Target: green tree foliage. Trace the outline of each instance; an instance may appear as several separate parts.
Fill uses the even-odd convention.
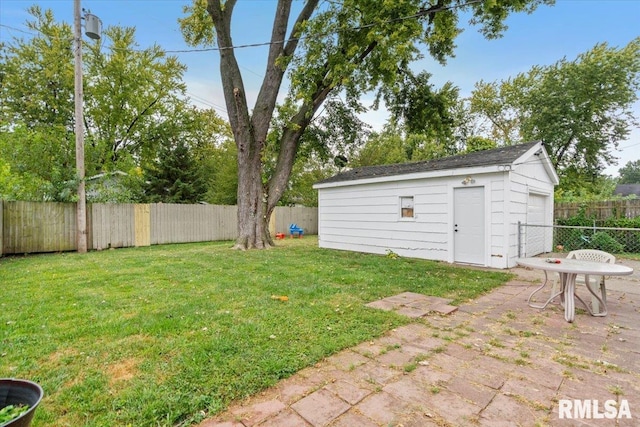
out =
[[[182,138],[189,149],[197,151],[206,144],[217,144],[220,138],[229,138],[228,127],[211,111],[204,117],[188,106],[182,78],[185,68],[175,57],[168,56],[157,46],[140,50],[136,44],[134,28],[107,27],[103,32],[103,41],[83,41],[85,145],[86,177],[107,177],[97,191],[87,194],[88,201],[135,201],[140,195],[143,174],[140,170],[158,159],[159,150]],[[0,191],[16,199],[74,201],[77,184],[75,168],[74,60],[72,51],[73,35],[69,25],[57,23],[51,11],[34,6],[28,10],[32,18],[26,25],[36,35],[17,39],[0,46],[0,153],[4,161],[4,174],[11,177],[11,189],[2,184]],[[112,185],[117,178],[118,185]]]
[[[303,162],[296,162],[292,172],[288,188],[283,195],[280,201],[281,205],[298,205],[314,207],[318,207],[318,192],[312,188],[316,182],[329,177],[336,173],[341,168],[338,166],[332,166],[328,163],[321,160],[316,155],[312,155]]]
[[[353,163],[354,166],[366,166],[403,163],[415,161],[430,160],[445,157],[452,154],[450,147],[428,137],[421,133],[404,135],[393,126],[386,126],[384,130],[380,133],[374,133],[359,152]]]
[[[640,160],[628,162],[625,166],[619,169],[619,177],[620,175],[619,184],[640,184]]]
[[[467,139],[465,148],[464,153],[486,150],[497,148],[497,145],[495,141],[490,139],[479,136],[474,136]]]
[[[630,110],[640,89],[640,37],[621,48],[610,47],[606,44],[599,44],[589,51],[580,55],[573,61],[563,59],[548,67],[538,66],[509,80],[498,83],[478,83],[473,94],[471,103],[473,111],[483,114],[490,123],[489,136],[502,144],[509,144],[523,140],[543,140],[561,179],[561,188],[572,191],[575,185],[586,187],[594,185],[606,166],[614,164],[615,158],[612,152],[628,135],[631,127],[638,122]]]
[[[354,158],[353,166],[359,167],[377,165],[402,163],[407,161],[407,152],[404,146],[404,138],[393,128],[387,128],[382,132],[373,134],[359,152],[355,160]]]
[[[494,83],[488,83],[481,81],[475,84],[475,88],[469,101],[469,113],[476,116],[479,122],[483,122],[479,129],[488,139],[496,141],[500,145],[511,145],[521,140],[521,136],[519,126],[520,121],[515,108],[509,104],[510,100],[511,86],[510,82]]]
[[[99,170],[108,169],[155,152],[161,144],[163,139],[175,138],[175,133],[166,133],[168,129],[175,132],[181,131],[177,126],[166,125],[166,121],[173,122],[175,116],[181,117],[186,109],[185,94],[186,87],[182,79],[185,68],[175,57],[166,55],[157,45],[140,51],[135,45],[135,28],[107,27],[102,36],[111,40],[110,48],[106,51],[101,43],[88,43],[88,51],[82,61],[86,63],[85,80],[85,120],[87,124],[87,154]]]
[[[292,16],[292,0],[280,0],[276,3],[268,55],[266,59],[265,76],[253,108],[249,108],[247,96],[232,40],[232,21],[236,0],[194,0],[181,24],[185,39],[193,45],[217,43],[219,50],[222,85],[231,126],[238,151],[238,248],[263,248],[271,245],[267,223],[271,213],[287,189],[300,139],[323,104],[331,94],[343,93],[348,106],[357,104],[361,94],[374,90],[382,85],[393,86],[399,79],[398,68],[406,69],[409,63],[421,57],[422,48],[441,63],[454,52],[456,36],[460,33],[458,22],[460,13],[471,17],[471,23],[479,25],[485,37],[496,37],[505,28],[504,21],[510,12],[529,12],[547,0],[498,0],[487,2],[466,2],[455,0],[440,0],[431,6],[416,0],[406,0],[363,2],[359,0],[346,0],[339,2],[324,2],[309,0],[298,8],[298,16]],[[264,152],[284,77],[288,71],[290,84],[288,105],[296,107],[295,112],[277,133],[280,139],[276,165],[268,180],[264,180]]]
[[[10,44],[0,44],[0,147],[0,156],[4,161],[4,171],[11,177],[0,184],[0,194],[2,198],[63,201],[73,199],[75,180],[75,149],[73,133],[74,95],[73,52],[69,47],[72,43],[72,31],[68,25],[56,25],[50,11],[44,12],[36,5],[29,10],[35,20],[27,22],[27,27],[41,35],[27,41],[20,39]]]
[[[371,127],[359,119],[357,113],[364,111],[357,105],[349,106],[334,97],[325,102],[322,114],[309,124],[308,131],[301,137],[301,145],[298,151],[298,156],[303,158],[311,152],[319,153],[321,160],[327,161],[334,166],[339,169],[347,165],[366,141],[371,131]]]
[[[209,187],[217,185],[216,178],[217,169],[221,166],[215,162],[217,154],[230,138],[229,126],[212,110],[201,110],[181,104],[181,108],[176,110],[172,116],[167,118],[156,128],[157,134],[147,135],[148,140],[155,141],[147,147],[160,145],[159,152],[152,151],[153,156],[145,156],[151,158],[142,165],[145,180],[144,191],[146,200],[150,202],[179,203],[191,203],[206,201]]]
[[[50,10],[43,12],[39,6],[33,6],[28,10],[33,19],[25,23],[28,29],[39,35],[26,39],[16,39],[11,43],[0,45],[0,73],[2,85],[0,96],[2,107],[0,114],[3,125],[10,123],[23,123],[30,129],[38,129],[42,127],[53,127],[61,129],[73,129],[74,117],[74,65],[73,50],[69,48],[73,43],[73,32],[69,25],[56,23]]]
[[[610,200],[613,196],[614,191],[617,183],[617,180],[608,176],[598,176],[589,181],[585,182],[583,175],[579,174],[574,171],[566,171],[562,179],[562,185],[556,188],[554,197],[557,202],[578,202],[604,200]]]
[[[220,205],[237,205],[237,199],[238,178],[237,155],[237,149],[235,144],[231,138],[220,145],[207,150],[207,155],[202,157],[209,172],[208,190],[205,199],[208,203]]]
[[[160,202],[165,203],[196,203],[203,200],[206,189],[204,181],[205,177],[201,176],[192,152],[182,139],[172,144],[163,145],[160,150],[158,158],[145,172],[145,182],[144,189],[148,201],[154,203]]]
[[[313,189],[313,184],[338,172],[352,163],[358,151],[364,144],[370,133],[370,126],[359,119],[357,115],[358,109],[354,110],[338,99],[332,98],[325,103],[323,112],[311,123],[301,138],[287,188],[280,200],[281,205],[294,205],[317,206],[317,191]],[[269,170],[274,170],[277,157],[278,137],[275,131],[270,134],[269,144],[272,162],[265,162],[265,169],[269,178]],[[279,114],[277,121],[286,119],[286,114]],[[280,129],[283,127],[275,125],[273,129]]]
[[[229,124],[221,118],[212,110],[197,110],[193,109],[187,117],[191,119],[182,124],[183,133],[180,138],[188,141],[195,158],[197,170],[193,172],[205,178],[206,191],[203,200],[211,204],[236,205],[237,189],[237,153]]]
[[[429,82],[431,74],[423,72],[416,75],[410,70],[399,70],[403,78],[393,87],[383,86],[378,94],[384,101],[391,114],[391,122],[405,135],[413,135],[408,138],[408,146],[413,148],[413,151],[419,151],[420,146],[428,146],[432,144],[441,146],[438,151],[451,155],[457,152],[456,144],[454,139],[456,123],[455,107],[459,102],[459,89],[448,81],[441,89],[436,89]],[[411,152],[408,156],[411,160],[414,156]]]
[[[429,82],[430,74],[422,72],[415,76],[409,71],[402,71],[404,77],[396,87],[381,87],[378,100],[383,99],[391,114],[391,118],[383,133],[369,140],[360,154],[358,164],[363,165],[383,164],[402,162],[428,160],[474,151],[494,148],[498,145],[495,140],[479,136],[478,115],[471,108],[470,102],[459,98],[459,89],[448,82],[442,88],[436,89]]]
[[[7,200],[62,201],[74,200],[77,184],[75,172],[75,156],[74,145],[64,143],[68,135],[66,129],[60,125],[54,125],[50,127],[40,126],[36,130],[19,123],[11,126],[5,125],[0,131],[0,157],[2,161],[3,177],[0,181],[0,198]]]

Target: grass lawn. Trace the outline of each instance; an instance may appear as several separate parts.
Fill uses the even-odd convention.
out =
[[[398,315],[364,307],[367,302],[405,291],[452,298],[455,304],[471,299],[507,281],[507,273],[472,270],[429,261],[319,249],[315,237],[280,241],[277,248],[266,251],[233,251],[230,242],[171,245],[103,251],[85,254],[69,253],[0,258],[0,377],[26,378],[38,382],[46,391],[32,426],[155,426],[190,425],[225,408],[231,401],[251,395],[339,350],[380,335],[394,327],[411,321]],[[288,301],[271,298],[275,296],[288,296]]]

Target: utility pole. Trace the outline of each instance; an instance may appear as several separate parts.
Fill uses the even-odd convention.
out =
[[[74,55],[75,61],[74,97],[75,103],[75,126],[76,148],[76,166],[78,183],[77,222],[77,251],[80,253],[86,253],[88,249],[87,238],[87,222],[85,177],[84,138],[83,97],[82,45],[82,12],[80,0],[74,0],[74,27],[75,49]],[[99,20],[93,15],[87,15],[91,20],[91,31],[87,31],[87,35],[93,39],[99,39],[101,30]]]
[[[80,0],[74,0],[75,55],[75,122],[76,156],[76,165],[78,184],[77,219],[77,251],[82,254],[87,252],[86,198],[85,183],[84,146],[83,89],[82,58],[82,44],[81,11]]]

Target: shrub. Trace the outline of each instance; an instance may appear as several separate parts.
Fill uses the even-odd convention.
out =
[[[591,229],[577,229],[558,229],[556,232],[555,246],[559,245],[563,247],[563,251],[569,251],[588,248],[591,246],[590,239]]]
[[[620,243],[613,237],[606,232],[595,232],[590,241],[592,249],[598,249],[606,252],[613,253],[620,253],[624,251],[624,245]]]

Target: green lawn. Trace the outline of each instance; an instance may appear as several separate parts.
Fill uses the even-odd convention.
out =
[[[282,240],[274,250],[234,252],[230,242],[172,245],[102,251],[81,255],[72,253],[0,258],[0,377],[26,378],[40,383],[46,393],[32,426],[157,426],[188,425],[225,408],[232,400],[246,397],[339,350],[380,335],[409,320],[395,314],[363,307],[368,302],[404,291],[454,298],[454,304],[473,298],[505,282],[510,277],[506,273],[472,270],[429,261],[319,249],[315,237]],[[272,296],[288,296],[284,302]]]

